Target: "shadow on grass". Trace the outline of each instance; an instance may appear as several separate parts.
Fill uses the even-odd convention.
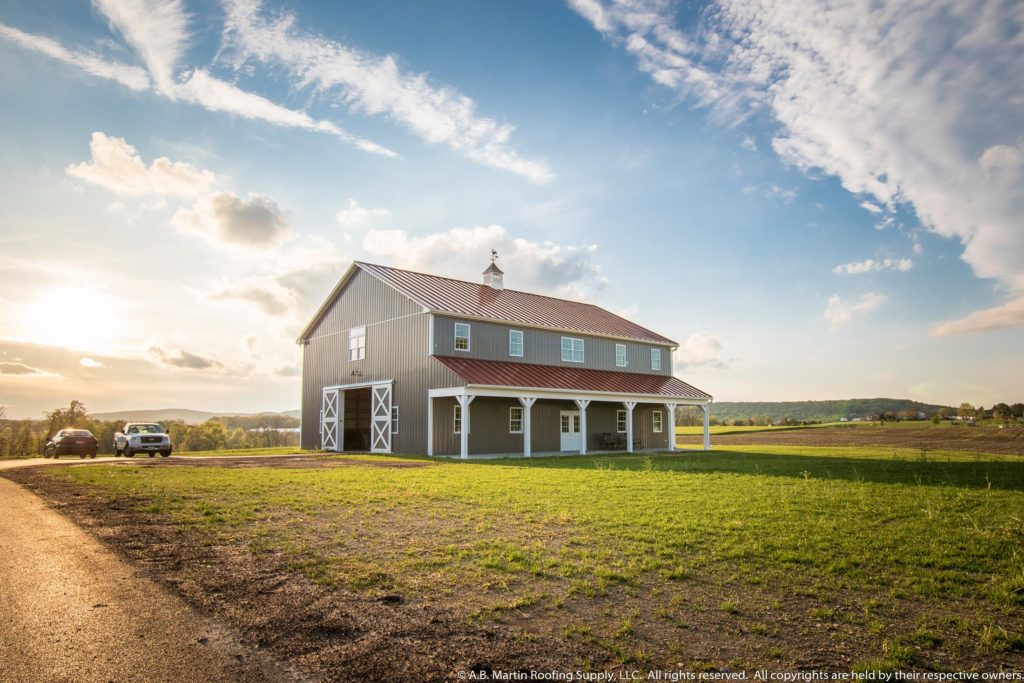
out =
[[[708,453],[677,454],[566,456],[528,460],[514,459],[475,462],[475,464],[558,469],[595,469],[637,471],[647,470],[687,473],[719,473],[811,479],[831,479],[863,482],[1009,490],[1024,490],[1024,461],[999,461],[983,456],[948,459],[938,456],[881,458],[873,457],[816,456],[718,450]]]

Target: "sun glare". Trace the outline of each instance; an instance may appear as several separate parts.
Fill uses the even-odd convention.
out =
[[[32,301],[23,306],[19,320],[18,337],[31,342],[99,353],[113,353],[118,346],[123,328],[119,315],[122,307],[118,300],[96,288],[62,286],[45,289]]]

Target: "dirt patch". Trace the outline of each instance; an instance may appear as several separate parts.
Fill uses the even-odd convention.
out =
[[[1024,456],[1024,428],[1010,427],[1002,429],[982,427],[892,427],[857,426],[853,427],[828,427],[715,435],[711,436],[713,445],[725,448],[734,445],[859,446],[937,450],[950,450]],[[698,435],[678,436],[678,443],[689,445],[702,443],[702,437]]]
[[[270,466],[279,468],[312,469],[347,467],[387,468],[395,469],[429,467],[435,464],[423,461],[391,459],[371,459],[349,458],[342,456],[308,455],[285,455],[283,456],[254,456],[250,457],[238,456],[220,458],[208,457],[190,459],[186,457],[167,459],[146,459],[135,461],[124,461],[128,464],[171,466],[213,466],[230,469],[264,467]]]

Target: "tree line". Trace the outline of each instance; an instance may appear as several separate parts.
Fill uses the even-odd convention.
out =
[[[299,443],[299,434],[280,430],[299,427],[299,419],[282,415],[214,417],[200,424],[187,424],[180,420],[159,422],[167,430],[175,451],[196,451],[244,448],[297,447]],[[97,439],[100,454],[112,455],[114,434],[122,430],[125,421],[98,420],[90,416],[82,401],[72,400],[67,408],[58,408],[44,413],[42,419],[6,419],[6,410],[0,406],[0,458],[20,458],[40,455],[45,442],[58,431],[67,428],[88,429]]]
[[[928,419],[936,423],[946,420],[958,420],[977,423],[1007,424],[1024,419],[1024,403],[998,403],[987,409],[981,406],[975,407],[969,403],[961,403],[958,407],[936,406],[931,410],[917,409],[929,407],[925,404],[915,404],[908,402],[913,406],[895,410],[887,409],[855,415],[866,420],[882,422],[912,420]],[[736,415],[736,408],[745,404],[731,403],[724,416],[711,413],[709,420],[710,425],[746,426],[797,425],[817,424],[839,420],[835,415],[823,418],[817,415],[809,418],[805,415],[797,417],[783,416],[776,414],[751,412],[744,415]],[[699,426],[703,424],[703,410],[697,407],[690,406],[676,408],[676,425],[681,426]],[[892,405],[893,401],[886,399],[854,400],[866,406]],[[796,405],[801,404],[767,404],[751,403],[752,407]],[[838,402],[804,402],[809,404]]]

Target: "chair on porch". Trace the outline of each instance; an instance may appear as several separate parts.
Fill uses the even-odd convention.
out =
[[[618,444],[618,440],[615,436],[610,433],[602,433],[601,438],[602,450],[616,450]]]

